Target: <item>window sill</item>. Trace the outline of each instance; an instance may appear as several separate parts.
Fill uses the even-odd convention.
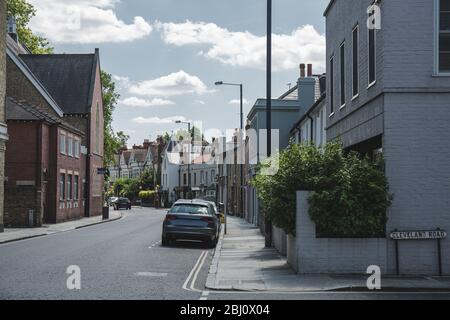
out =
[[[346,107],[346,104],[342,104],[344,105],[341,105],[339,109],[340,111]]]
[[[377,82],[376,80],[374,81],[368,85],[367,89],[369,89],[373,87],[373,85],[374,87]]]
[[[332,118],[333,117],[335,113],[333,111],[329,116],[329,118]]]
[[[358,97],[359,99],[359,93],[357,94],[356,95],[352,97],[351,101],[353,101],[357,99]]]
[[[435,73],[431,76],[437,78],[444,77],[442,78],[450,77],[450,73]]]

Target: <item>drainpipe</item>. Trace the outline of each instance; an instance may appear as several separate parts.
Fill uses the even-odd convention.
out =
[[[312,117],[311,117],[309,113],[307,113],[307,116],[310,120],[311,127],[310,130],[310,140],[312,144],[314,141],[313,136],[314,130],[314,126],[313,128],[314,121]]]

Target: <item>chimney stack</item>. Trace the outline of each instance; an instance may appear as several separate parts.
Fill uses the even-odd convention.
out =
[[[300,77],[303,78],[305,77],[305,66],[306,68],[305,64],[301,63],[303,64],[300,64]]]
[[[307,67],[307,75],[308,77],[312,77],[312,64],[308,64]]]

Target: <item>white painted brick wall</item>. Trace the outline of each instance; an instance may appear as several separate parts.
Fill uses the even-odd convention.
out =
[[[307,197],[309,192],[299,191],[297,194],[297,223],[296,249],[294,253],[297,256],[289,257],[293,252],[288,250],[288,261],[291,261],[291,266],[297,259],[297,272],[305,274],[326,273],[365,273],[369,265],[377,265],[381,267],[382,272],[386,272],[386,239],[358,239],[316,238],[315,225],[309,218]]]

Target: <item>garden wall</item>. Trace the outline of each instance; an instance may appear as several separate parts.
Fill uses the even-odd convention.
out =
[[[308,213],[309,206],[307,200],[308,192],[304,191],[297,191],[296,237],[292,237],[288,236],[287,246],[288,262],[295,271],[301,274],[326,273],[365,273],[369,265],[378,265],[384,274],[386,271],[386,250],[387,246],[385,238],[316,238],[316,226],[311,220]]]

